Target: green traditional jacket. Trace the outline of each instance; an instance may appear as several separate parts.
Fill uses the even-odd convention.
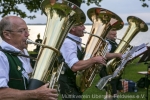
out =
[[[27,79],[23,76],[22,72],[24,72],[25,71],[23,67],[22,63],[19,58],[15,55],[4,52],[8,59],[10,71],[9,69],[9,79],[8,86],[11,88],[22,90],[25,90],[27,86]]]

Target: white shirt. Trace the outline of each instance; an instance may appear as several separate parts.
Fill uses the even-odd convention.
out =
[[[60,50],[60,51],[62,55],[65,60],[65,61],[70,68],[77,62],[79,61],[78,57],[77,56],[77,45],[81,51],[81,45],[82,39],[81,38],[76,36],[69,33],[68,32],[68,36],[75,40],[79,42],[80,43],[77,43],[72,40],[68,38],[65,39]]]
[[[0,87],[8,87],[8,84],[7,84],[9,80],[9,63],[6,55],[1,51],[0,52]],[[30,59],[25,57],[19,56],[18,57],[21,61],[23,65],[23,69],[24,68],[26,73],[28,74],[32,72],[33,70],[30,64]],[[21,52],[22,54],[29,55],[27,51],[27,50],[24,49],[24,53],[20,51],[20,50],[9,44],[4,41],[2,41],[2,43],[0,45],[2,48],[3,49],[12,51],[17,52]]]
[[[106,40],[107,44],[107,53],[109,53],[111,51],[112,47],[112,45],[108,42],[110,41]]]

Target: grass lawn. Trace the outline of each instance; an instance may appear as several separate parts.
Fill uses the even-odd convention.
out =
[[[128,64],[125,68],[122,77],[124,79],[132,80],[132,81],[136,82],[142,77],[143,77],[145,76],[137,73],[140,71],[146,71],[147,69],[147,65],[143,63],[137,63],[139,60],[139,58],[136,59]],[[105,92],[104,90],[99,90],[96,88],[95,87],[95,86],[99,80],[100,79],[99,75],[97,75],[91,87],[86,90],[83,94],[83,99],[81,100],[104,100]],[[119,96],[119,100],[146,100],[146,92],[147,90],[143,88],[138,88],[138,92],[132,92],[120,93]],[[148,96],[149,94],[149,100],[150,100],[150,87],[148,92],[149,92]],[[35,54],[37,53],[33,52],[29,52],[29,53],[34,55]],[[61,96],[59,94],[59,99],[57,100],[61,100]]]
[[[125,68],[122,77],[124,79],[132,80],[132,81],[136,82],[142,77],[144,77],[144,75],[139,74],[136,72],[142,71],[146,71],[147,69],[147,65],[143,63],[137,63],[139,60],[139,58],[136,59],[128,64]],[[81,100],[104,100],[105,91],[103,90],[99,90],[96,88],[95,87],[95,86],[99,80],[100,79],[99,75],[97,75],[91,87],[86,90],[83,94],[83,99]],[[132,92],[120,93],[119,96],[119,100],[138,100],[136,99],[141,100],[146,100],[146,92],[147,90],[143,88],[138,88],[138,92]],[[149,92],[149,99],[150,97],[150,90]],[[59,95],[59,100],[61,100],[61,98]]]

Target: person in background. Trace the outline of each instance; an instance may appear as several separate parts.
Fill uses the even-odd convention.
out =
[[[117,99],[116,96],[117,98],[117,93],[118,91],[122,91],[123,89],[122,84],[120,76],[119,78],[114,79],[109,82],[109,83],[111,86],[112,90],[111,91],[111,95],[107,94],[109,93],[107,92],[106,93],[106,98],[104,99],[108,100],[106,99],[111,100],[116,100]],[[108,50],[107,48],[108,51],[107,52],[111,53],[115,53],[113,52],[117,49],[118,45],[116,42],[117,32],[116,31],[110,30],[107,35],[106,38],[107,43],[108,41]],[[108,75],[106,70],[106,66],[103,66],[102,69],[101,68],[99,75],[100,73],[100,77],[103,77]],[[106,88],[106,92],[107,90]]]
[[[33,51],[36,53],[30,53],[30,57],[31,55],[32,57],[37,58],[40,48],[40,45],[36,45],[36,47]],[[35,41],[36,43],[40,43],[41,44],[42,43],[42,39],[40,39],[40,32],[37,36],[37,39]],[[36,61],[37,60],[31,59],[30,61],[32,68],[34,68]]]
[[[62,45],[60,50],[62,55],[62,58],[64,58],[65,63],[63,67],[63,69],[61,73],[59,79],[60,91],[63,100],[81,100],[82,98],[82,93],[78,88],[76,85],[76,77],[77,71],[85,70],[86,69],[90,67],[94,64],[96,64],[96,63],[105,65],[106,63],[106,59],[111,58],[114,56],[112,55],[106,55],[106,58],[105,57],[99,56],[91,57],[91,58],[86,60],[82,60],[84,54],[81,49],[81,41],[82,43],[81,37],[85,36],[84,35],[85,26],[84,25],[80,25],[78,26],[73,26],[67,36]],[[116,55],[119,57],[122,55],[118,54]]]
[[[28,56],[28,53],[26,49],[27,47],[26,41],[29,35],[28,27],[27,26],[25,21],[19,17],[15,16],[6,16],[8,17],[4,17],[0,22],[0,35],[2,39],[2,43],[0,45],[1,49],[0,47],[0,100],[45,100],[57,100],[58,97],[57,90],[48,88],[48,83],[36,89],[32,90],[27,90],[28,83],[29,79],[29,74],[31,74],[33,70],[31,67],[29,58],[27,58],[23,56],[19,56],[16,54],[20,54]]]
[[[42,43],[42,39],[40,39],[40,32],[37,36],[37,39],[35,41],[36,43],[40,43],[41,44]],[[36,45],[36,49],[33,50],[36,52],[38,52],[40,50],[40,46],[38,45]]]

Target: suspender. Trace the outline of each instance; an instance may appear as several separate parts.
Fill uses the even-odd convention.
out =
[[[86,53],[79,49],[79,47],[77,46],[77,52],[78,52],[77,56],[79,60],[82,60],[83,56]],[[68,36],[66,38],[69,38],[70,40],[74,41],[74,42],[83,44],[83,43],[80,42],[78,41],[77,41]],[[84,44],[85,45],[85,44]],[[82,49],[82,48],[81,48]]]
[[[73,77],[75,74],[73,74],[77,72],[74,72],[70,69],[66,63],[64,65],[65,68],[64,69],[65,74],[67,74]],[[77,45],[77,56],[80,61],[82,58],[83,53],[78,47]],[[70,37],[67,36],[66,38],[68,38],[77,43],[79,43],[79,42],[75,40]],[[62,55],[61,57],[63,58]]]
[[[1,45],[0,47],[0,51],[11,54],[11,55],[20,56],[21,56],[32,59],[36,59],[36,58],[22,54],[20,52],[16,52],[8,50],[2,49]]]
[[[68,38],[77,43],[81,43],[81,44],[85,45],[85,44],[78,41],[68,36],[65,37]]]

